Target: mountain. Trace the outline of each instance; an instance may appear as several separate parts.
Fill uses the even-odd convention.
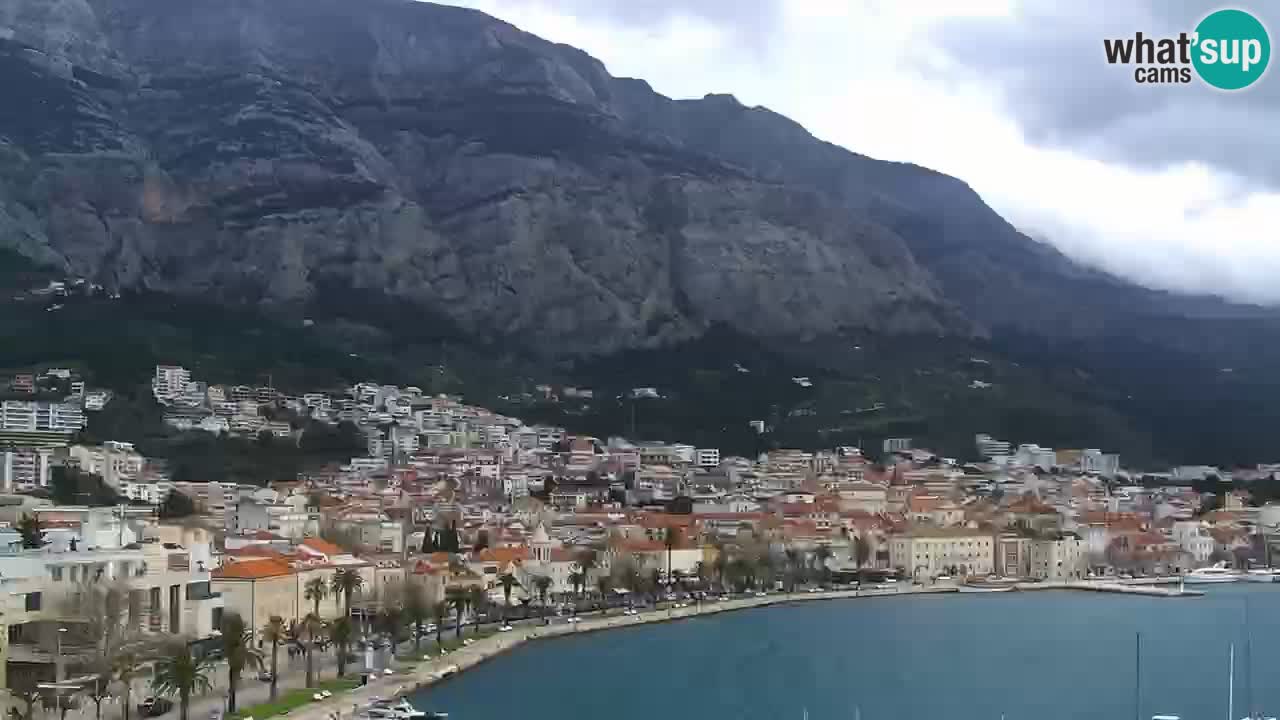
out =
[[[348,344],[365,331],[518,350],[589,376],[615,358],[656,348],[695,347],[712,332],[723,332],[855,387],[848,404],[881,397],[927,429],[954,415],[939,408],[990,404],[994,413],[972,422],[1025,428],[1006,404],[934,387],[947,401],[912,400],[905,376],[891,398],[881,384],[896,369],[968,386],[971,353],[995,361],[1019,408],[1041,404],[1081,409],[1049,417],[1046,427],[1069,427],[1062,441],[1104,443],[1100,428],[1154,435],[1164,457],[1186,452],[1184,418],[1232,412],[1253,428],[1276,420],[1268,367],[1280,354],[1275,312],[1150,291],[1080,265],[1012,228],[962,181],[918,166],[875,160],[818,140],[784,116],[719,95],[676,102],[639,80],[611,77],[601,63],[575,48],[548,42],[479,12],[400,0],[9,0],[0,11],[0,225],[0,245],[103,286],[258,309],[273,316],[339,318]],[[1234,435],[1228,422],[1213,457],[1252,459],[1268,450],[1260,434]],[[1163,383],[1152,364],[1177,374]],[[870,368],[864,346],[881,353]]]

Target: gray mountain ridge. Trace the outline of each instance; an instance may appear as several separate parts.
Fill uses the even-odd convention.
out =
[[[572,47],[550,43],[476,11],[400,0],[1,0],[0,5],[0,85],[11,100],[0,106],[0,243],[112,287],[143,288],[283,308],[305,305],[321,287],[379,291],[445,315],[465,331],[554,354],[597,354],[693,339],[717,324],[760,338],[813,338],[851,331],[979,337],[1009,331],[1065,340],[1149,331],[1152,318],[1273,317],[1269,311],[1149,291],[1076,264],[1009,225],[960,180],[918,166],[874,160],[821,141],[784,116],[716,94],[697,100],[668,100],[640,80],[611,77],[600,62]],[[1160,341],[1185,342],[1178,330],[1156,323]]]

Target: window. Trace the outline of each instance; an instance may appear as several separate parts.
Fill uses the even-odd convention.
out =
[[[25,610],[28,612],[33,612],[41,610],[42,602],[42,592],[33,592],[27,594],[25,597]]]
[[[60,566],[52,566],[51,569],[51,576],[53,581],[58,582],[62,581],[63,572],[63,568]]]

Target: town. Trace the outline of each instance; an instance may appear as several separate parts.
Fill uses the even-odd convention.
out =
[[[350,426],[366,446],[364,454],[260,485],[172,479],[164,460],[146,457],[125,440],[82,443],[90,417],[113,402],[112,392],[90,388],[72,369],[56,368],[12,376],[0,410],[0,571],[3,637],[0,683],[15,698],[35,698],[36,688],[100,687],[115,625],[131,638],[186,637],[193,652],[223,657],[229,619],[260,662],[263,682],[290,684],[273,657],[279,642],[305,656],[307,671],[294,684],[316,689],[311,653],[338,644],[337,668],[344,672],[348,647],[368,647],[356,672],[391,672],[399,652],[412,642],[415,656],[461,648],[479,634],[508,632],[514,624],[572,624],[588,613],[629,615],[783,593],[960,586],[996,578],[1046,582],[1176,576],[1213,565],[1243,569],[1268,567],[1280,510],[1249,490],[1274,483],[1280,466],[1226,469],[1190,465],[1159,473],[1127,472],[1116,455],[1088,448],[1058,450],[975,435],[976,463],[941,457],[905,438],[884,438],[873,460],[862,448],[776,449],[752,458],[723,455],[717,448],[573,434],[411,388],[363,382],[342,390],[287,394],[272,387],[210,385],[180,366],[159,366],[151,381],[151,395],[173,430],[301,443],[308,428]],[[69,478],[97,485],[74,504],[54,501]],[[163,701],[139,690],[158,711]]]

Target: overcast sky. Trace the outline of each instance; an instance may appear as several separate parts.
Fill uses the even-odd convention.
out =
[[[1280,71],[1273,69],[1249,90],[1228,94],[1196,85],[1141,86],[1132,81],[1132,69],[1105,65],[1102,38],[1187,32],[1220,3],[1185,0],[1053,2],[1002,0],[683,0],[458,0],[452,3],[477,8],[548,39],[578,46],[602,60],[613,75],[643,78],[662,94],[683,99],[727,91],[747,105],[762,105],[790,116],[819,137],[873,157],[918,163],[963,178],[1011,222],[1073,256],[1154,287],[1213,293],[1244,300],[1280,304]],[[1280,4],[1232,3],[1252,11],[1273,30],[1280,27]]]

